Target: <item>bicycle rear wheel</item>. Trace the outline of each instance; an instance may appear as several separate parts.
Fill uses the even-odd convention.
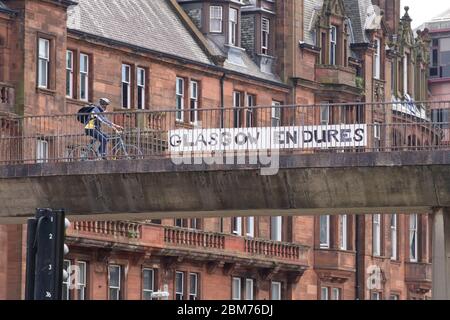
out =
[[[90,148],[86,146],[81,146],[74,148],[71,153],[70,160],[73,161],[89,161],[96,160],[98,157],[97,152],[91,148]]]
[[[144,158],[143,153],[137,146],[131,145],[124,145],[123,147],[118,149],[115,153],[115,158],[119,160],[122,159],[133,160],[138,159],[142,159]]]

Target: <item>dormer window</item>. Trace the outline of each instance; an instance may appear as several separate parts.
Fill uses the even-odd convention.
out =
[[[337,52],[337,27],[335,26],[331,26],[330,31],[330,49],[329,64],[332,65],[336,65],[336,64],[337,58],[336,60]]]
[[[222,6],[211,6],[210,9],[210,32],[213,33],[222,33],[223,10]]]
[[[269,45],[270,25],[270,20],[266,18],[262,18],[262,24],[261,28],[262,32],[261,47],[261,53],[265,55],[268,55],[269,53]]]
[[[238,21],[238,10],[233,8],[230,8],[229,13],[229,44],[235,46],[237,45],[237,41]]]

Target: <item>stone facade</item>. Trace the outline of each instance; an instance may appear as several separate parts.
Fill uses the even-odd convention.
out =
[[[390,101],[392,80],[392,67],[397,71],[404,52],[415,58],[411,41],[410,18],[406,14],[400,22],[399,5],[386,7],[385,24],[375,30],[365,31],[366,43],[351,42],[345,1],[325,1],[316,18],[309,11],[311,0],[255,1],[256,11],[265,6],[271,24],[268,57],[273,57],[273,73],[262,72],[259,63],[248,62],[243,70],[229,65],[226,40],[229,36],[229,11],[235,4],[224,0],[222,34],[210,34],[209,1],[198,1],[204,10],[186,9],[187,15],[175,0],[167,0],[172,18],[181,19],[196,46],[210,62],[206,63],[167,52],[161,52],[67,27],[67,21],[77,17],[66,14],[71,1],[11,0],[5,2],[12,12],[0,12],[0,85],[2,89],[0,112],[11,112],[21,115],[40,115],[74,113],[87,102],[81,99],[81,54],[86,55],[89,62],[87,101],[94,102],[105,96],[109,97],[116,111],[123,111],[122,78],[122,65],[128,66],[134,80],[139,67],[146,71],[145,110],[175,109],[177,77],[185,79],[185,92],[189,92],[188,84],[191,80],[199,82],[199,108],[233,107],[233,93],[237,91],[255,95],[257,105],[270,105],[275,101],[285,104],[312,104],[324,102],[361,102]],[[254,299],[367,299],[374,298],[424,299],[430,296],[430,237],[428,215],[418,216],[415,230],[417,253],[415,257],[410,257],[411,217],[399,214],[393,229],[391,215],[383,215],[375,224],[372,216],[348,216],[344,223],[338,215],[327,219],[328,242],[326,246],[320,243],[321,217],[270,218],[260,217],[253,220],[230,218],[183,222],[165,219],[160,222],[75,222],[68,234],[71,252],[68,258],[72,264],[86,262],[85,299],[111,299],[109,266],[119,266],[121,275],[119,299],[142,299],[145,293],[144,270],[154,270],[153,291],[168,291],[171,299],[176,299],[178,290],[184,299],[229,299],[233,297],[233,285],[240,283],[241,298],[252,290]],[[26,231],[25,226],[0,226],[0,299],[24,298],[25,247]],[[261,55],[261,30],[256,26],[254,31],[247,23],[253,15],[239,4],[239,17],[236,47],[253,48],[256,55]],[[49,40],[48,86],[44,88],[37,85],[39,55],[37,50],[39,39]],[[73,55],[72,95],[67,98],[67,82],[66,53],[68,49]],[[337,26],[336,60],[330,63],[329,25]],[[381,47],[380,76],[374,80],[375,38],[379,38]],[[372,266],[379,266],[380,285],[374,289],[368,285]],[[138,108],[137,84],[132,79],[130,91],[130,109]],[[372,247],[374,225],[379,229],[380,247],[375,253]],[[275,240],[272,225],[282,222],[282,241]],[[416,58],[408,60],[410,70],[424,71],[414,63]],[[397,236],[396,256],[392,257],[393,231]],[[366,120],[384,119],[383,114],[367,115]],[[307,17],[314,22],[310,31],[305,28]],[[81,298],[80,292],[70,291],[70,298]],[[187,9],[191,1],[178,1]],[[259,25],[263,16],[255,17],[255,26]],[[393,38],[400,28],[404,36]],[[254,231],[247,234],[247,229],[253,223]],[[199,14],[204,18],[199,29]],[[187,94],[184,98],[187,106],[190,100]],[[383,50],[387,44],[392,50]],[[399,97],[403,94],[396,88]],[[425,59],[421,65],[426,68]]]

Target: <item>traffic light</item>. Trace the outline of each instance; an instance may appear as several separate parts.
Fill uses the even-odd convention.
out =
[[[65,218],[65,210],[38,209],[35,218],[28,220],[27,256],[26,279],[26,300],[60,300],[62,295],[63,267],[64,255],[68,253],[68,246],[64,243],[65,237],[65,230],[69,227],[70,223]]]

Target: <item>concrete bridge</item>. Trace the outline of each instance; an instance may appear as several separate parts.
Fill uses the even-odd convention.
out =
[[[143,219],[234,216],[340,214],[405,213],[434,213],[433,238],[433,275],[435,279],[433,288],[435,297],[450,299],[450,209],[450,151],[413,151],[409,152],[369,153],[333,153],[304,155],[284,154],[279,157],[279,172],[275,175],[261,175],[261,165],[192,165],[186,164],[178,165],[168,158],[140,160],[68,162],[42,164],[0,166],[0,223],[24,223],[37,207],[65,208],[72,219],[86,220]]]

